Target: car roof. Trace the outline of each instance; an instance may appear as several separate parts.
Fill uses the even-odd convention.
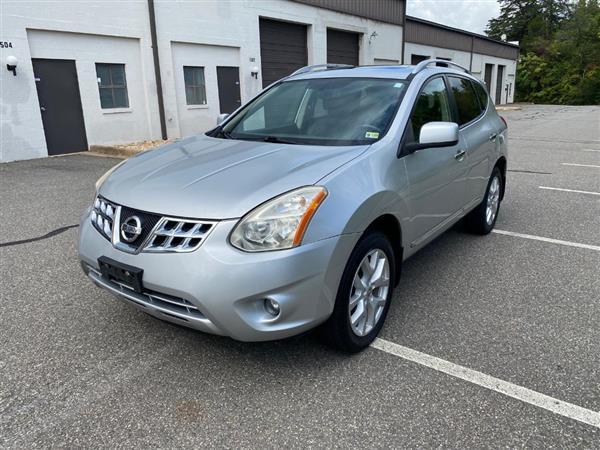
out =
[[[405,80],[409,80],[415,69],[416,65],[374,65],[372,66],[338,67],[325,69],[321,68],[317,70],[303,72],[295,75],[293,74],[285,79],[286,81],[291,80],[316,79],[323,78],[358,78],[362,77],[367,78],[381,78]],[[418,72],[420,74],[433,75],[437,73],[448,73],[466,75],[471,78],[475,78],[472,75],[449,67],[438,67],[434,66],[424,68]]]

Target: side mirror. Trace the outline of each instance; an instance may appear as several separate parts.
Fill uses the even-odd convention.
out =
[[[459,128],[457,123],[449,122],[428,122],[420,129],[419,143],[410,143],[406,144],[405,148],[408,153],[411,153],[422,149],[440,147],[449,147],[457,144],[459,139]]]
[[[216,122],[217,126],[219,126],[228,118],[230,114],[224,113],[222,114],[221,114],[217,117],[217,121]]]

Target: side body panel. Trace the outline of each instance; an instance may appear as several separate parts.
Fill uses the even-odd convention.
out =
[[[401,139],[413,104],[424,81],[433,74],[428,70],[415,76],[405,95],[403,102],[386,136],[374,144],[362,154],[326,176],[317,183],[327,187],[329,195],[325,202],[315,215],[305,237],[308,243],[337,234],[352,234],[357,241],[366,228],[381,215],[390,214],[396,218],[400,226],[404,259],[415,253],[454,224],[481,201],[493,166],[502,155],[506,156],[505,127],[492,105],[479,121],[481,125],[463,128],[459,145],[451,149],[431,149],[398,158],[397,154]],[[441,170],[450,157],[457,163],[451,176],[439,175],[436,171]],[[454,159],[457,150],[465,149],[468,153],[472,144],[475,149],[461,162]],[[499,134],[495,142],[490,142],[487,133],[493,131]],[[425,225],[425,214],[439,215],[437,223],[431,216]],[[428,195],[434,199],[432,205],[425,204],[432,199],[425,199]],[[432,196],[437,188],[438,194]],[[451,184],[450,179],[457,180]]]

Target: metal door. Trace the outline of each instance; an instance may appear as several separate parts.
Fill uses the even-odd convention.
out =
[[[338,64],[347,64],[355,66],[359,65],[359,33],[342,31],[333,29],[327,29],[327,63]]]
[[[33,67],[46,142],[49,155],[54,155],[84,151],[88,149],[84,120],[79,90],[75,61],[68,60],[32,59]]]
[[[239,69],[238,67],[217,67],[217,75],[220,109],[220,113],[231,113],[237,109],[241,104],[240,90]]]
[[[290,74],[294,71],[308,64],[307,39],[307,26],[265,19],[260,19],[259,25],[260,31],[260,47],[262,74],[262,83],[264,88],[273,82]]]
[[[498,65],[497,73],[496,88],[496,102],[495,100],[496,105],[500,105],[501,103],[502,98],[502,93],[504,81],[504,70],[505,66],[503,65]]]
[[[485,68],[484,81],[486,85],[487,89],[487,91],[491,93],[491,89],[493,68],[493,64],[485,64]]]

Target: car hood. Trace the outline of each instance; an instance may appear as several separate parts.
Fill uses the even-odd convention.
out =
[[[211,219],[237,218],[245,214],[258,205],[282,193],[302,186],[314,184],[326,175],[363,152],[369,146],[312,146],[220,139],[199,135],[176,142],[135,156],[116,168],[101,186],[99,192],[104,197],[118,204],[145,211],[181,217]]]

